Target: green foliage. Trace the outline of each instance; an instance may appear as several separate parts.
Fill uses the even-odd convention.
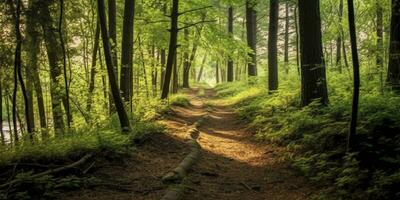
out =
[[[184,94],[176,94],[171,96],[169,102],[170,100],[170,105],[177,106],[186,107],[190,105],[190,102],[188,97]]]
[[[304,108],[299,107],[299,84],[294,84],[291,78],[282,82],[278,92],[268,93],[264,84],[249,86],[246,82],[217,85],[218,95],[224,99],[217,103],[233,104],[240,118],[249,122],[251,127],[257,131],[257,138],[286,146],[295,154],[291,159],[292,165],[312,181],[319,185],[330,198],[323,198],[323,194],[317,198],[328,199],[399,199],[398,189],[400,185],[399,173],[400,165],[399,155],[400,133],[400,96],[391,93],[379,94],[378,89],[371,84],[365,84],[361,92],[357,144],[357,153],[348,156],[345,149],[351,108],[351,102],[350,83],[346,75],[335,74],[329,78],[330,92],[330,105],[324,108],[316,103]],[[369,82],[364,79],[363,82]]]

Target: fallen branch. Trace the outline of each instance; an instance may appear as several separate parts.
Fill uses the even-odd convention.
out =
[[[75,162],[65,166],[53,169],[48,170],[37,174],[32,175],[26,178],[27,179],[34,179],[47,175],[60,172],[63,171],[76,167],[84,163],[91,157],[92,157],[92,154],[87,154],[79,160]],[[0,185],[0,188],[4,188],[5,187],[10,186],[16,183],[21,180],[15,179],[13,180],[8,182],[4,184]]]

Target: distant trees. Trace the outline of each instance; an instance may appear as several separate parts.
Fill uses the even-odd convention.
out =
[[[271,92],[278,89],[278,49],[277,45],[278,39],[278,32],[279,26],[278,28],[279,14],[279,0],[270,0],[269,24],[268,45],[268,88]]]
[[[299,0],[298,4],[299,8],[300,47],[301,57],[301,105],[306,106],[315,100],[319,99],[320,103],[324,104],[328,104],[328,98],[325,67],[322,43],[321,23],[320,12],[320,4],[319,0],[312,1],[306,0]]]
[[[391,26],[390,37],[389,62],[388,71],[387,81],[391,88],[399,93],[400,89],[400,35],[400,0],[392,0],[392,12],[391,23],[390,28]]]

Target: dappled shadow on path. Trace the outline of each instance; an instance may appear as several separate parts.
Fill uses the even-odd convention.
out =
[[[188,189],[183,199],[190,200],[228,200],[242,199],[246,200],[259,199],[307,199],[314,190],[303,179],[291,171],[281,158],[285,150],[281,148],[271,146],[255,140],[251,132],[247,131],[244,124],[237,120],[234,113],[228,107],[216,106],[209,108],[204,104],[206,98],[212,97],[213,91],[205,91],[205,98],[197,98],[195,89],[188,92],[191,99],[191,105],[187,107],[173,107],[174,114],[161,121],[168,129],[167,133],[153,135],[145,142],[137,147],[135,151],[123,158],[118,158],[95,170],[94,175],[109,180],[110,184],[103,187],[99,187],[66,193],[62,195],[62,199],[85,200],[93,199],[108,200],[117,199],[152,200],[161,199],[167,186],[162,184],[162,176],[168,171],[176,167],[189,151],[189,147],[185,143],[189,137],[187,133],[194,123],[205,115],[208,116],[200,128],[200,136],[198,140],[202,148],[202,157],[184,183]]]

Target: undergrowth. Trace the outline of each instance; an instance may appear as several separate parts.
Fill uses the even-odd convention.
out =
[[[229,83],[218,85],[216,89],[220,98],[213,103],[233,105],[241,119],[249,122],[251,128],[256,129],[258,138],[275,144],[287,146],[291,153],[289,158],[293,167],[321,187],[322,193],[314,197],[317,199],[400,199],[400,143],[400,96],[387,92],[381,95],[371,82],[364,79],[361,94],[357,141],[357,152],[349,155],[345,151],[351,108],[351,83],[345,75],[331,77],[329,83],[329,90],[330,102],[328,107],[322,107],[316,103],[304,108],[300,108],[300,87],[298,77],[293,76],[281,82],[279,90],[269,94],[265,85],[265,80],[259,80],[257,84],[249,86],[246,82]]]

